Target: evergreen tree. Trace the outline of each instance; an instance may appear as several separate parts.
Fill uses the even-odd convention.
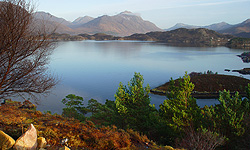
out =
[[[196,99],[191,96],[191,94],[194,88],[194,84],[190,82],[190,76],[187,75],[187,72],[183,78],[179,78],[178,82],[178,86],[175,85],[177,85],[173,79],[171,78],[168,92],[167,97],[167,99],[160,106],[160,114],[167,124],[171,127],[177,131],[181,131],[184,127],[192,126],[196,126],[198,127],[200,119],[200,110],[197,104],[196,103]]]
[[[90,100],[88,105],[87,108],[92,112],[93,112],[90,118],[90,120],[96,123],[96,124],[108,126],[114,125],[118,125],[119,127],[119,115],[117,109],[116,109],[114,101],[108,100],[106,100],[105,104],[102,104],[96,101],[95,103],[93,99],[91,100]]]
[[[88,104],[87,108],[90,113],[91,111],[92,116],[93,115],[99,112],[101,110],[99,110],[102,106],[102,104],[98,102],[98,101],[94,99],[90,99],[88,102]]]
[[[115,95],[115,101],[116,107],[120,116],[120,120],[121,122],[120,126],[123,128],[132,128],[139,131],[145,132],[149,131],[150,125],[151,124],[150,119],[150,113],[152,112],[153,108],[150,104],[150,96],[149,98],[150,88],[148,84],[146,87],[143,87],[144,80],[142,75],[139,73],[135,73],[134,76],[128,84],[127,86],[124,86],[121,82],[118,89]]]
[[[206,126],[221,134],[226,136],[227,138],[231,139],[238,136],[242,136],[244,134],[245,130],[244,120],[249,111],[249,103],[247,98],[246,97],[243,101],[238,92],[236,92],[234,96],[231,97],[230,92],[225,90],[222,92],[220,92],[219,101],[220,103],[214,106],[206,107],[204,107],[203,112],[205,116],[204,122],[207,122]]]
[[[82,121],[85,120],[85,116],[84,115],[88,112],[86,108],[84,106],[83,101],[84,101],[82,97],[74,95],[75,94],[70,94],[66,96],[67,97],[63,99],[62,102],[64,104],[68,107],[64,108],[63,107],[63,111],[62,115],[68,117],[72,117],[78,119]]]

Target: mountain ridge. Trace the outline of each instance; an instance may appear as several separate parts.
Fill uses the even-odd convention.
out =
[[[94,18],[89,16],[79,17],[71,22],[59,17],[54,16],[47,12],[37,11],[39,12],[34,13],[34,17],[38,20],[36,24],[45,20],[47,25],[51,28],[57,28],[56,32],[62,34],[69,34],[73,35],[84,34],[91,34],[102,33],[109,34],[115,36],[128,36],[136,33],[140,34],[144,34],[148,32],[161,31],[169,31],[174,30],[180,28],[195,29],[200,28],[204,28],[216,31],[223,34],[229,34],[240,37],[250,38],[250,18],[238,24],[233,25],[225,22],[220,22],[205,26],[198,26],[179,23],[172,27],[164,30],[161,29],[151,22],[142,19],[139,14],[133,13],[129,11],[124,11],[116,15],[112,16],[105,15]]]
[[[159,28],[154,24],[152,22],[143,20],[139,15],[128,11],[125,11],[113,16],[104,15],[96,18],[95,18],[87,16],[83,17],[80,17],[76,19],[72,22],[70,22],[62,18],[59,18],[48,13],[44,12],[38,12],[34,13],[34,17],[39,20],[49,20],[45,22],[48,22],[52,27],[54,23],[59,29],[55,31],[59,33],[76,34],[85,34],[83,33],[91,34],[102,33],[109,34],[117,36],[127,36],[136,33],[145,33],[153,31],[163,31],[163,30]],[[64,31],[63,29],[68,29]]]
[[[199,26],[191,25],[180,23],[178,23],[172,27],[164,30],[168,31],[173,30],[180,28],[193,29],[200,28],[204,28],[216,31],[223,34],[229,34],[240,37],[246,38],[250,38],[250,19],[248,19],[240,23],[234,25],[226,23],[226,22],[215,23],[210,25],[204,26]]]

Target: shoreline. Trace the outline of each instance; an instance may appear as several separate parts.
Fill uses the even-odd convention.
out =
[[[192,97],[196,98],[197,99],[218,99],[219,97],[219,92],[198,92],[194,91],[193,93],[192,91]],[[167,92],[163,91],[156,91],[155,89],[151,89],[150,92],[150,93],[155,95],[166,96],[167,94]],[[245,93],[241,93],[243,92],[239,93],[239,95],[243,96],[241,97],[245,97],[248,95]],[[233,95],[237,92],[230,92],[231,95]]]

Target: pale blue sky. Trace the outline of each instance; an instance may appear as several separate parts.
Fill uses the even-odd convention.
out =
[[[93,17],[97,17],[103,15],[115,15],[121,12],[126,10],[130,11],[134,13],[139,13],[144,20],[148,20],[154,23],[159,27],[165,29],[173,26],[177,23],[183,23],[193,25],[209,25],[214,23],[218,23],[223,21],[232,24],[236,24],[246,20],[246,19],[250,19],[250,0],[37,0],[36,5],[38,11],[43,11],[48,12],[55,16],[63,18],[69,21],[72,21],[78,17],[82,17],[86,15]]]

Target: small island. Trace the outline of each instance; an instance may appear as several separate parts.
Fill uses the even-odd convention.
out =
[[[237,91],[239,92],[241,96],[246,96],[245,88],[250,82],[250,80],[240,77],[228,75],[214,74],[209,74],[194,73],[190,74],[191,81],[195,86],[193,93],[192,91],[192,96],[199,99],[207,99],[218,98],[219,96],[219,92],[224,90],[224,89],[228,91],[229,90],[231,94],[233,94]],[[151,90],[151,93],[161,95],[166,95],[168,91],[169,86],[169,82],[168,82],[164,84]],[[178,85],[178,80],[179,79],[175,80],[175,84]]]
[[[244,63],[249,63],[250,61],[250,52],[244,52],[240,55],[236,55],[241,58]]]

